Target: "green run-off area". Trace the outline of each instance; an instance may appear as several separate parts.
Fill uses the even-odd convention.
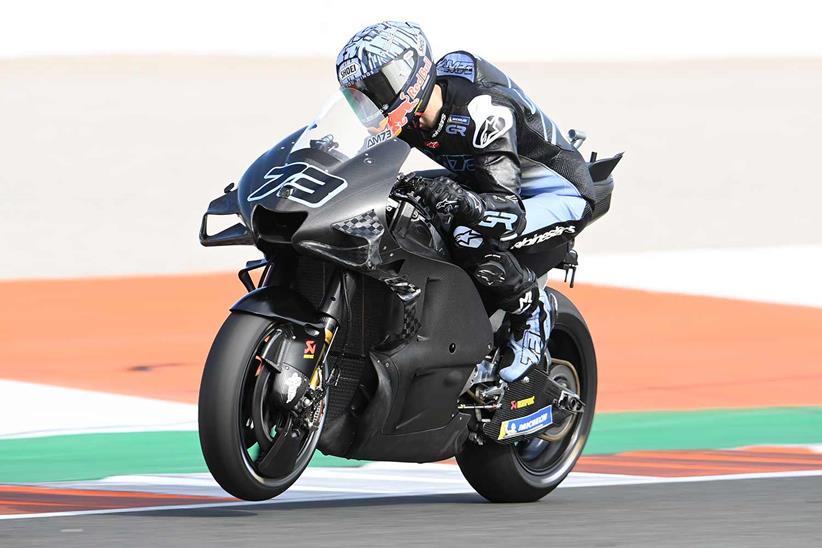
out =
[[[34,438],[0,440],[0,483],[35,482],[93,479],[117,475],[133,474],[190,473],[207,471],[200,450],[197,433],[190,431],[172,431],[66,435]],[[608,454],[634,450],[712,449],[768,444],[801,444],[822,443],[822,407],[804,407],[678,412],[624,413],[606,413],[597,415],[592,433],[586,448],[586,454]],[[364,462],[325,456],[317,452],[311,466],[359,466]]]

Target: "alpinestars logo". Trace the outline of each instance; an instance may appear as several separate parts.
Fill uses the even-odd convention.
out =
[[[533,301],[533,292],[534,291],[530,290],[520,297],[519,301],[519,305],[518,309],[514,311],[514,314],[522,313],[529,308]]]
[[[481,246],[483,242],[483,238],[481,234],[465,226],[459,226],[454,230],[453,235],[456,245],[469,248],[477,248]]]
[[[552,238],[560,235],[564,233],[575,233],[575,227],[571,226],[558,226],[548,231],[531,237],[527,237],[515,243],[512,247],[515,249],[544,242]]]
[[[503,135],[513,126],[513,114],[509,108],[492,104],[490,95],[481,95],[476,97],[468,104],[467,109],[476,126],[473,141],[474,148],[484,148]]]
[[[303,162],[296,162],[282,166],[274,167],[263,176],[266,182],[246,198],[248,202],[260,201],[274,193],[278,197],[297,202],[312,208],[320,207],[347,187],[346,180],[319,169]]]

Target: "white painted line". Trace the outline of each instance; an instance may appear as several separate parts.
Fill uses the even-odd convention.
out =
[[[183,430],[197,430],[197,405],[40,384],[5,380],[0,380],[0,416],[11,419],[0,422],[0,439],[9,439],[87,433]],[[47,403],[44,405],[30,405],[33,401]]]
[[[822,270],[822,245],[808,245],[699,249],[607,254],[581,254],[576,278],[577,282],[643,290],[747,300],[767,303],[822,307],[822,286],[819,281]]]
[[[360,500],[374,498],[385,498],[385,494],[364,495],[359,497],[332,496],[323,498],[314,498],[302,500],[292,500],[252,502],[246,501],[206,503],[129,508],[73,511],[6,515],[0,515],[0,521],[23,519],[82,516],[93,515],[161,511],[241,507],[267,505],[280,505],[288,503],[323,501],[334,500]],[[412,496],[421,494],[413,493]]]
[[[459,489],[452,488],[405,491],[379,491],[360,489],[355,493],[351,489],[332,486],[298,488],[296,485],[280,498],[271,501],[257,502],[241,501],[159,506],[135,508],[94,510],[5,515],[0,515],[0,520],[7,520],[78,516],[106,514],[236,507],[255,506],[272,506],[295,503],[352,500],[365,500],[392,497],[413,497],[472,493],[471,487]],[[640,485],[690,483],[755,479],[766,479],[822,476],[822,470],[781,472],[669,478],[665,477],[650,477],[581,473],[572,473],[559,488],[604,487],[626,485]],[[312,496],[287,496],[288,493],[303,491],[316,493]],[[67,483],[61,483],[61,487],[67,487]],[[345,493],[355,494],[356,496],[349,496]],[[92,482],[88,482],[88,489]]]

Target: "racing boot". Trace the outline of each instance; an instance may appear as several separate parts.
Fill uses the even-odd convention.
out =
[[[509,339],[502,351],[500,376],[504,381],[511,383],[522,378],[531,367],[539,364],[543,356],[550,360],[547,348],[547,341],[556,318],[557,310],[557,304],[555,296],[544,289],[535,290],[539,296],[536,306],[530,306],[521,314],[511,313],[510,318],[511,327]]]

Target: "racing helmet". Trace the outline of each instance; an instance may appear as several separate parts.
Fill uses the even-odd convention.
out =
[[[407,123],[415,124],[415,118],[422,115],[431,96],[436,78],[436,71],[428,41],[419,26],[414,23],[389,21],[372,25],[355,34],[342,49],[337,57],[336,66],[338,80],[349,103],[365,125],[372,124],[374,107],[363,105],[363,95],[379,109],[379,127],[372,128],[379,131],[390,130],[395,137]]]

